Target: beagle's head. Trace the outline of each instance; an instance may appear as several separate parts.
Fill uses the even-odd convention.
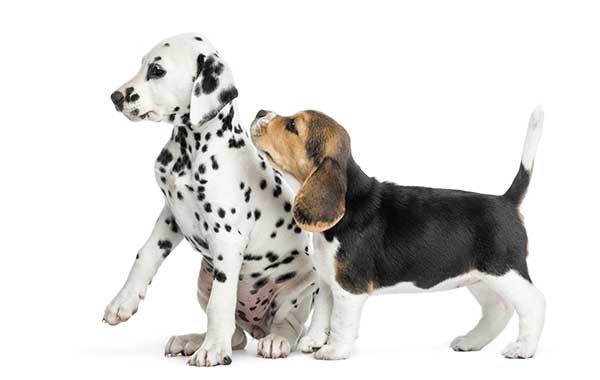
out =
[[[272,112],[260,110],[251,126],[252,139],[259,149],[261,149],[274,164],[297,179],[302,185],[295,199],[293,213],[296,223],[303,229],[313,232],[321,232],[329,229],[338,223],[345,213],[345,197],[347,184],[346,175],[347,162],[351,154],[349,136],[345,129],[329,116],[316,111],[303,111],[290,116],[281,116]]]

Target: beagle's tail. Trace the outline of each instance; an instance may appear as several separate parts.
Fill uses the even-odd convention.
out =
[[[517,205],[521,203],[527,191],[529,185],[536,152],[542,133],[543,129],[544,113],[540,105],[532,113],[529,121],[529,125],[525,141],[519,170],[510,187],[503,196],[512,202]]]

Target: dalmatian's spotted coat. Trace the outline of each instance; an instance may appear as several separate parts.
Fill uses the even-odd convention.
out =
[[[203,257],[198,283],[198,300],[208,316],[207,333],[171,337],[165,348],[165,355],[190,355],[189,365],[210,366],[231,363],[231,349],[243,349],[246,344],[245,331],[258,340],[258,355],[271,358],[285,357],[295,346],[308,316],[314,294],[318,291],[315,270],[311,262],[310,236],[297,226],[291,214],[293,195],[281,175],[255,148],[236,111],[237,92],[229,69],[217,52],[205,39],[193,33],[170,38],[158,44],[143,59],[141,69],[135,77],[112,94],[111,98],[117,109],[131,120],[165,121],[174,125],[171,137],[158,156],[155,165],[156,179],[166,202],[152,233],[137,255],[125,285],[105,310],[104,320],[112,325],[128,320],[137,310],[140,300],[144,298],[149,284],[162,263],[182,240],[186,239]]]

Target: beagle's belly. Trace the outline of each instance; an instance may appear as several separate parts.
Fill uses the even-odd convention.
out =
[[[478,271],[473,271],[449,278],[439,282],[433,286],[425,288],[420,287],[410,282],[400,280],[392,286],[368,286],[364,287],[364,291],[356,291],[355,285],[359,282],[364,282],[365,278],[353,278],[345,277],[340,282],[340,266],[336,264],[336,256],[341,246],[340,242],[335,238],[329,242],[322,234],[313,234],[314,253],[313,260],[316,268],[322,280],[329,284],[336,284],[345,290],[351,293],[369,293],[373,295],[403,293],[419,293],[443,291],[451,290],[475,284],[479,282]],[[368,283],[372,284],[372,280]]]
[[[376,295],[383,294],[408,293],[419,293],[451,290],[475,284],[479,282],[480,280],[476,278],[476,272],[470,272],[465,274],[445,280],[429,288],[421,288],[410,282],[400,282],[392,286],[386,287],[381,287],[374,290],[372,294]]]

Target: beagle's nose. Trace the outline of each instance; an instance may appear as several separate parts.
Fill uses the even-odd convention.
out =
[[[116,91],[111,94],[111,100],[117,109],[117,110],[122,111],[123,109],[123,105],[125,97],[120,91]]]
[[[256,115],[256,119],[261,118],[267,115],[268,113],[268,111],[262,109],[258,111]]]

